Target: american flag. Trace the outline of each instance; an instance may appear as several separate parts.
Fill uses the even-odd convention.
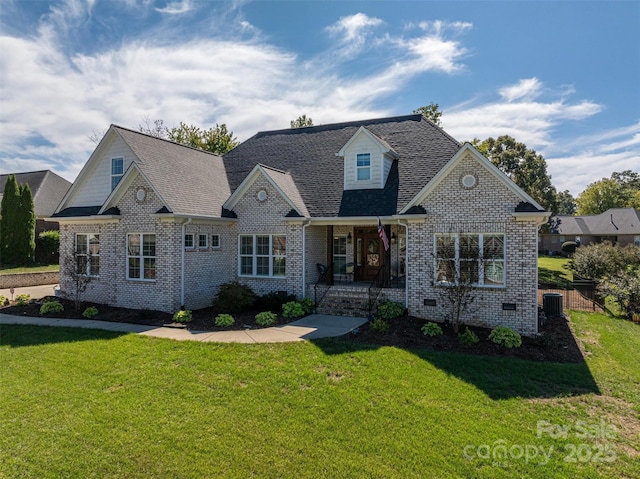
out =
[[[385,250],[386,252],[389,248],[389,241],[387,237],[386,232],[381,222],[380,218],[378,218],[378,233],[383,242]]]

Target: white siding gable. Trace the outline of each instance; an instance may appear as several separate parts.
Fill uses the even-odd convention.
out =
[[[375,139],[373,135],[367,133],[365,129],[360,129],[339,153],[344,159],[344,189],[347,190],[384,188],[391,166],[393,160],[386,155],[388,148]],[[370,176],[368,180],[358,179],[358,173],[357,160],[359,154],[366,154],[370,155]]]
[[[94,206],[101,206],[106,200],[111,193],[111,158],[124,157],[124,167],[123,171],[126,171],[133,162],[138,162],[137,158],[129,147],[122,139],[119,135],[114,134],[93,154],[96,155],[88,166],[89,168],[82,176],[81,182],[74,191],[73,196],[66,201],[65,207]]]

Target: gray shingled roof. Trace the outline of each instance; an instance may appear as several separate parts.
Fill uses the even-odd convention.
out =
[[[640,211],[633,208],[614,208],[602,213],[598,215],[582,216],[566,216],[562,215],[550,218],[553,226],[554,224],[554,232],[563,235],[586,235],[605,236],[628,235],[640,235]]]
[[[60,203],[71,186],[70,182],[49,170],[41,170],[39,171],[14,173],[18,184],[28,184],[34,200],[34,208],[36,217],[49,217],[53,214]],[[2,197],[7,178],[10,174],[2,174],[0,177],[0,200]]]
[[[170,211],[176,214],[183,214],[220,217],[222,213],[222,205],[230,195],[230,189],[227,181],[224,164],[220,156],[160,139],[114,125],[114,129],[131,148],[139,159],[137,165],[166,203]]]
[[[264,165],[261,165],[266,173],[283,192],[295,206],[303,216],[309,216],[308,210],[301,196],[297,187],[290,174],[269,167]]]
[[[260,132],[223,156],[231,190],[235,190],[256,164],[260,163],[289,173],[311,215],[317,217],[390,215],[399,212],[435,175],[456,153],[461,145],[441,129],[419,115],[397,117],[274,131]],[[334,156],[351,138],[362,125],[398,153],[399,159],[395,161],[385,188],[381,190],[359,190],[343,191],[343,158]]]

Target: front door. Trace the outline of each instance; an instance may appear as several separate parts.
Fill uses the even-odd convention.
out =
[[[355,269],[355,280],[369,282],[374,280],[380,268],[385,262],[385,257],[383,244],[376,228],[355,228],[355,245],[354,252],[356,268]]]

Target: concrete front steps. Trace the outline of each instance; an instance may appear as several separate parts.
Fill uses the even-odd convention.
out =
[[[330,287],[317,306],[317,313],[329,315],[358,317],[365,318],[369,316],[369,299],[368,288],[359,287],[341,286],[336,285]]]

